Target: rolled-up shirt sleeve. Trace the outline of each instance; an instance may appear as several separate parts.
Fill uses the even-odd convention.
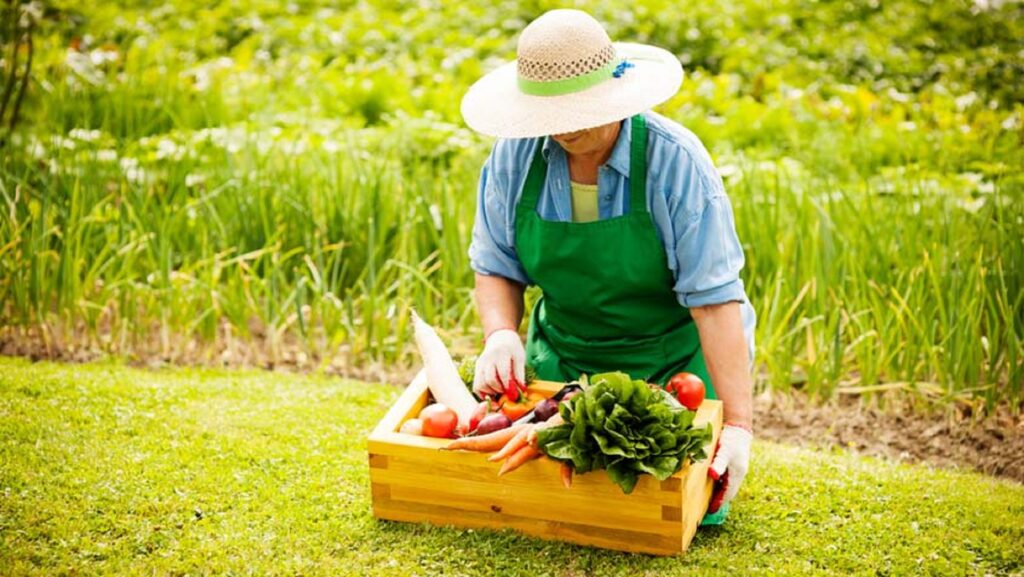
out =
[[[471,268],[478,273],[491,276],[500,276],[525,285],[530,284],[527,275],[518,259],[514,245],[514,216],[512,212],[516,197],[515,191],[509,190],[507,173],[503,179],[497,158],[501,156],[497,144],[481,171],[477,195],[477,208],[469,254]]]
[[[719,176],[711,165],[698,162],[689,166],[692,170],[684,171],[677,183],[682,189],[677,201],[669,208],[675,234],[676,282],[674,287],[679,303],[689,308],[735,301],[743,302],[747,300],[740,272],[744,264],[743,251],[736,232],[732,208]]]

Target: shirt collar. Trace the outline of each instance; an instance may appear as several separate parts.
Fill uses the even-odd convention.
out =
[[[629,177],[631,134],[631,118],[627,118],[622,121],[619,134],[610,156],[605,164],[618,172],[625,177]],[[558,143],[549,136],[544,139],[542,147],[542,153],[546,162],[550,162],[550,156],[556,149],[560,154],[564,154],[564,151]]]

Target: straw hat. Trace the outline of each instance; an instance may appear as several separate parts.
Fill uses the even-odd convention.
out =
[[[667,51],[653,46],[628,43],[613,43],[599,22],[583,11],[559,9],[547,12],[529,24],[521,33],[517,48],[517,59],[502,66],[481,78],[471,87],[462,100],[461,109],[464,119],[472,129],[488,135],[506,138],[525,138],[572,132],[617,121],[642,112],[668,99],[676,93],[682,81],[683,71],[677,58]]]

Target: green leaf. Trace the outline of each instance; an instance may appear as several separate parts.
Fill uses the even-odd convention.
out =
[[[710,424],[697,429],[692,426],[695,413],[682,408],[670,395],[639,380],[634,381],[622,373],[607,373],[593,376],[590,386],[559,409],[565,424],[538,431],[538,445],[551,458],[571,462],[575,472],[581,473],[596,469],[605,469],[610,478],[627,494],[633,490],[640,474],[650,474],[662,481],[680,469],[687,459],[706,459],[704,448],[711,438]]]
[[[617,484],[625,494],[630,494],[638,481],[638,474],[626,463],[621,461],[608,466],[606,470],[611,480]]]
[[[681,468],[681,462],[676,456],[666,456],[646,461],[639,461],[637,464],[638,469],[654,476],[659,480],[665,480],[676,472]]]
[[[628,455],[625,449],[621,446],[609,441],[606,437],[599,432],[593,431],[591,436],[597,443],[603,453],[607,455],[626,456],[632,456],[632,450]]]

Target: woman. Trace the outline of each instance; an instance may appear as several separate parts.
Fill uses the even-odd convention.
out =
[[[470,259],[476,274],[475,297],[485,333],[485,347],[477,363],[474,389],[483,394],[498,393],[524,380],[524,363],[531,364],[541,379],[567,381],[585,374],[619,370],[661,385],[680,370],[696,373],[705,381],[709,397],[723,400],[726,423],[710,474],[716,478],[729,473],[725,501],[732,499],[745,475],[752,436],[751,364],[754,316],[739,275],[744,257],[735,231],[730,204],[705,148],[691,132],[648,109],[674,96],[684,76],[678,60],[665,50],[645,45],[612,43],[598,21],[577,10],[553,10],[526,26],[519,39],[516,60],[479,79],[462,99],[462,113],[470,128],[499,138],[482,171]],[[524,312],[524,288],[536,283],[544,294],[533,308],[525,349],[517,331]]]

